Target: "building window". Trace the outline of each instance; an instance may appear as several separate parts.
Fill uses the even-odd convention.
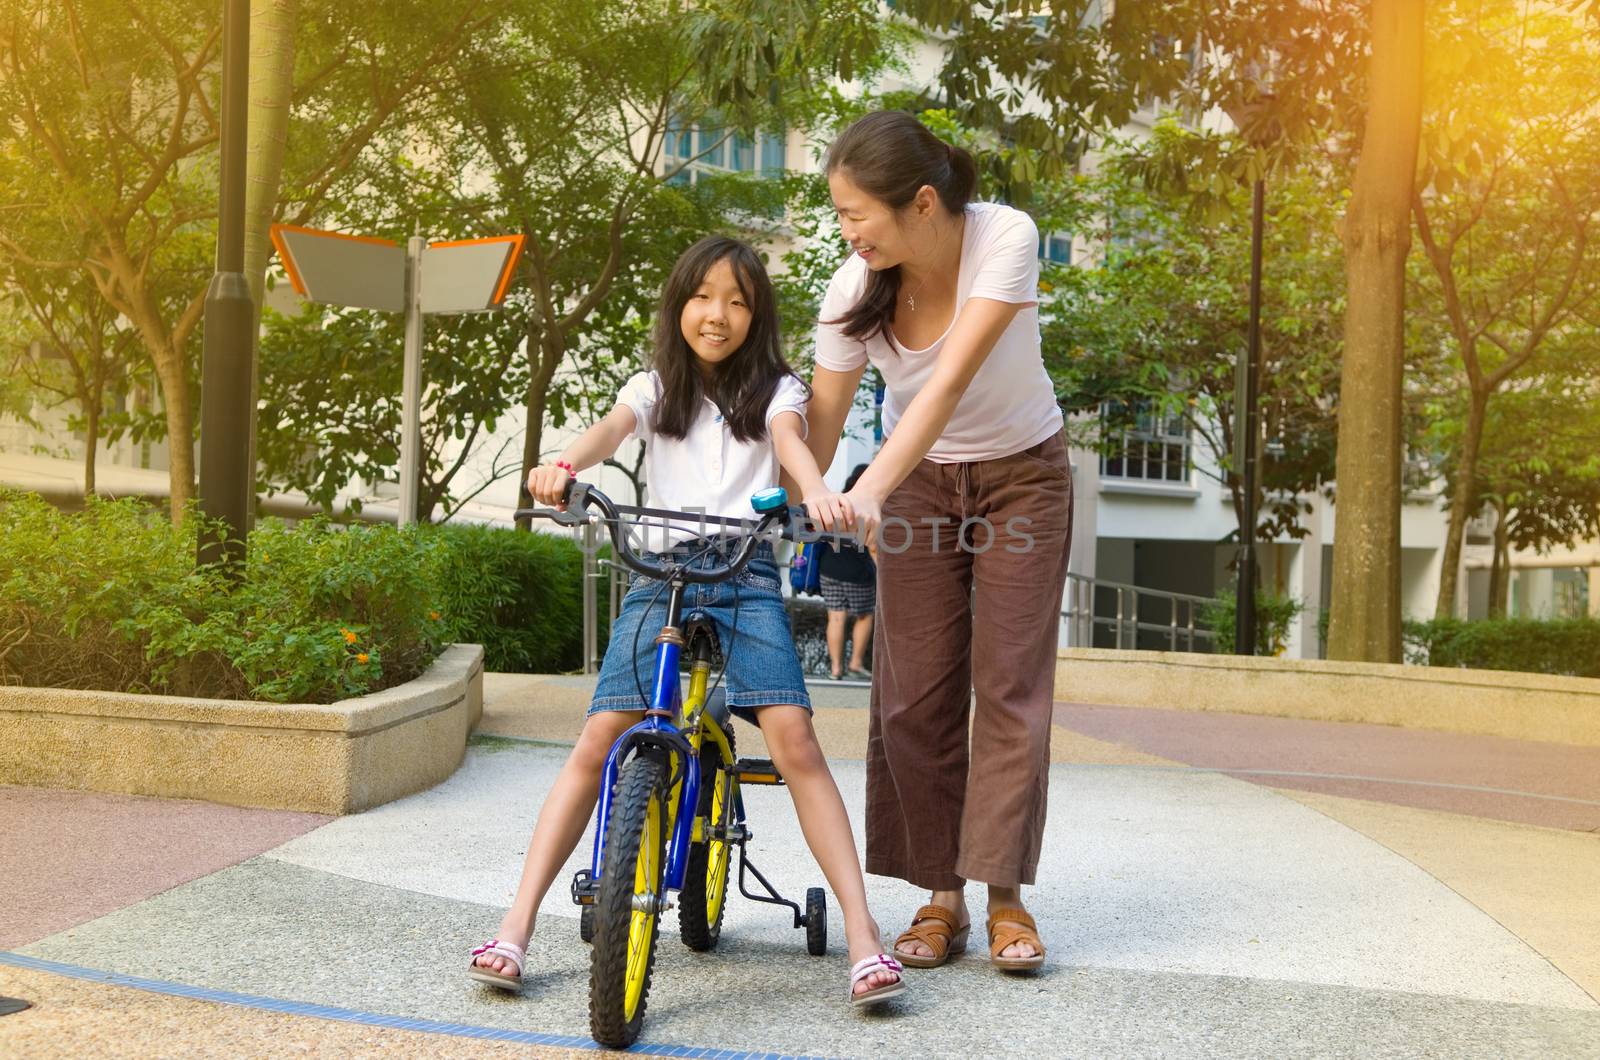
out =
[[[1064,234],[1041,235],[1039,243],[1039,257],[1042,262],[1050,264],[1071,265],[1072,236]]]
[[[1189,426],[1182,415],[1166,415],[1142,405],[1132,410],[1115,403],[1109,403],[1102,409],[1102,423],[1107,425],[1110,443],[1100,457],[1102,477],[1184,484],[1189,483],[1191,464],[1191,439]],[[1113,427],[1112,424],[1126,424],[1132,411],[1132,426]]]
[[[732,134],[713,124],[697,124],[684,127],[676,125],[668,129],[663,152],[665,170],[676,171],[668,183],[683,185],[694,183],[701,174],[741,173],[765,177],[778,175],[786,168],[786,137],[783,129],[756,133],[754,139],[739,133]]]

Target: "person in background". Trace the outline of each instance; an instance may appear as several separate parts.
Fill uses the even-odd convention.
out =
[[[866,550],[848,541],[841,541],[821,554],[820,581],[823,598],[828,615],[826,635],[832,678],[839,681],[846,674],[841,662],[844,653],[847,622],[851,623],[848,674],[870,680],[871,674],[864,656],[871,639],[876,595],[876,566]],[[860,464],[854,468],[844,486],[845,493],[851,490],[868,465]]]

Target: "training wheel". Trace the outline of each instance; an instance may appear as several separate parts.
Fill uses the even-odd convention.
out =
[[[824,889],[819,886],[807,889],[805,923],[808,954],[819,957],[826,953],[827,945],[827,922],[826,897]]]
[[[580,918],[580,936],[582,941],[587,944],[592,944],[595,931],[595,908],[592,904],[581,907]]]

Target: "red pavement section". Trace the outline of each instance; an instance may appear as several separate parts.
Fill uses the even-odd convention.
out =
[[[1256,783],[1562,829],[1600,832],[1600,749],[1366,724],[1326,722],[1249,715],[1057,703],[1056,723],[1089,737],[1131,746],[1141,751],[1197,767],[1225,772]]]
[[[248,859],[333,819],[319,814],[238,808],[195,801],[0,786],[0,950],[14,948],[160,893],[172,887]]]

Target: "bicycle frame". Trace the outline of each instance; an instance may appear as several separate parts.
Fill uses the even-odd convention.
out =
[[[721,752],[723,761],[733,765],[733,756],[726,734],[715,719],[699,711],[705,700],[709,665],[699,664],[692,669],[690,694],[680,700],[676,690],[676,658],[672,659],[674,681],[670,700],[662,710],[660,697],[644,719],[622,734],[611,747],[603,770],[591,867],[591,880],[600,881],[605,848],[606,827],[609,820],[611,797],[623,756],[634,746],[661,746],[682,766],[667,805],[672,836],[667,855],[663,887],[668,890],[681,890],[685,881],[688,846],[699,837],[693,833],[699,802],[700,770],[690,766],[698,762],[703,742],[708,736]],[[670,652],[675,657],[682,650],[675,644],[661,644],[657,663],[668,665],[662,658]],[[742,807],[735,801],[735,824],[743,822]],[[685,728],[698,711],[699,715],[692,728]],[[671,717],[677,716],[680,722],[675,725]]]
[[[700,731],[692,728],[687,736],[673,719],[686,723],[699,712],[698,726],[710,726],[716,733],[715,738],[727,753],[727,741],[715,721],[698,710],[704,704],[709,665],[697,664],[692,672],[689,698],[680,697],[680,661],[684,645],[681,630],[682,593],[686,583],[676,578],[670,580],[667,622],[657,643],[655,680],[651,703],[644,719],[624,732],[612,745],[602,773],[595,839],[591,863],[591,880],[600,880],[611,799],[622,757],[636,746],[658,746],[673,756],[674,767],[669,776],[677,775],[677,798],[667,800],[671,838],[666,861],[663,887],[667,890],[682,890],[695,813],[699,803],[700,770],[690,766],[699,762]]]

